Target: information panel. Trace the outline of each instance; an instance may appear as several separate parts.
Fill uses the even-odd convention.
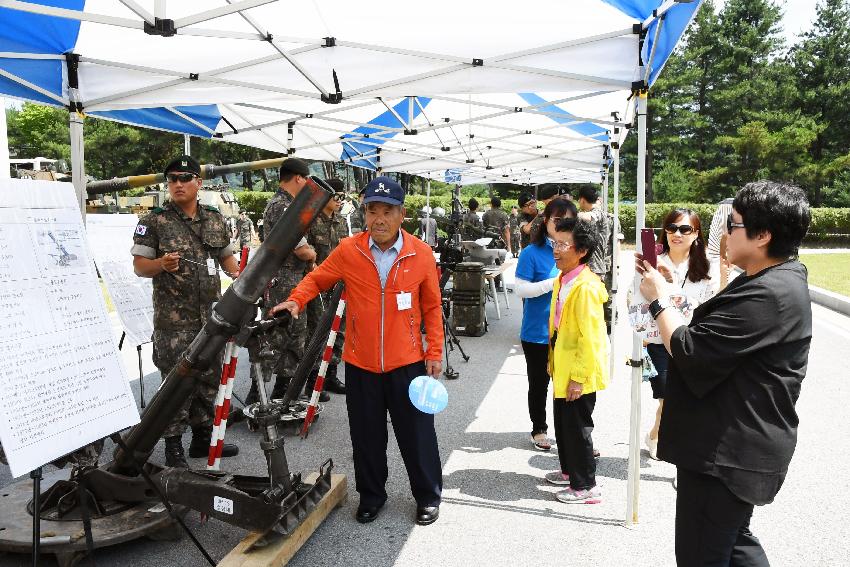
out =
[[[135,276],[132,263],[133,259],[130,253],[133,242],[134,229],[138,223],[138,217],[133,214],[89,214],[86,219],[87,239],[102,279],[105,283],[126,335],[125,343],[134,346],[150,342],[153,329],[152,279]]]
[[[70,183],[14,179],[0,181],[0,358],[0,438],[13,475],[19,476],[74,450],[138,422],[139,418],[134,399],[118,353],[86,238],[73,187]]]

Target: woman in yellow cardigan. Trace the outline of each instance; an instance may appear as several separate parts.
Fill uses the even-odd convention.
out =
[[[561,469],[546,474],[545,479],[553,484],[568,486],[555,494],[558,500],[567,503],[601,503],[601,493],[595,481],[596,466],[591,435],[594,426],[592,415],[596,399],[596,392],[605,388],[608,382],[608,344],[603,308],[608,296],[603,283],[586,265],[595,248],[601,244],[593,226],[589,222],[573,219],[565,219],[557,224],[553,246],[555,262],[560,272],[554,285],[550,315],[549,333],[550,337],[549,371],[554,383],[554,427]]]

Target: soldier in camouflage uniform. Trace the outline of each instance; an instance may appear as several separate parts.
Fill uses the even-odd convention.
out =
[[[468,203],[469,211],[462,216],[462,239],[470,241],[482,237],[482,223],[477,214],[479,204],[475,198],[471,198]]]
[[[180,156],[165,167],[170,200],[141,219],[135,230],[134,245],[131,250],[136,275],[153,279],[154,330],[153,335],[153,360],[164,379],[206,322],[212,305],[220,296],[221,284],[218,271],[219,265],[234,278],[237,274],[238,266],[234,256],[225,219],[216,208],[199,204],[197,197],[201,184],[199,163],[189,156]],[[182,436],[188,425],[192,430],[192,440],[189,451],[190,457],[205,457],[208,452],[214,414],[214,403],[220,379],[221,359],[199,377],[195,392],[173,418],[165,432],[167,466],[187,466],[182,444]],[[238,447],[226,444],[222,456],[232,456],[238,453]]]
[[[583,186],[578,192],[579,218],[589,222],[593,225],[601,246],[596,247],[587,264],[589,268],[606,284],[606,288],[609,293],[609,299],[603,306],[605,320],[610,335],[611,311],[611,282],[607,276],[608,268],[608,262],[610,227],[607,214],[597,202],[599,198],[597,190],[591,186]]]
[[[491,197],[491,209],[484,213],[483,218],[483,225],[485,230],[490,230],[497,233],[504,242],[509,253],[511,252],[510,243],[509,221],[508,214],[501,209],[501,199],[497,197]]]
[[[365,221],[365,210],[363,204],[362,204],[364,196],[365,187],[360,190],[358,196],[359,204],[349,217],[349,222],[352,234],[361,232],[366,230]]]
[[[271,394],[272,399],[282,398],[298,364],[303,357],[308,334],[307,317],[302,317],[297,319],[292,319],[286,327],[278,327],[269,335],[269,345],[274,354],[273,358],[261,361],[264,379],[270,379],[272,374],[276,374],[277,378]],[[306,238],[302,238],[293,252],[286,259],[266,289],[263,300],[263,317],[267,316],[269,309],[286,299],[292,290],[312,267],[316,257],[315,251],[308,244]],[[309,170],[306,162],[297,158],[289,158],[280,166],[280,188],[267,204],[263,216],[265,235],[270,234],[296,195],[305,185]],[[251,369],[251,388],[245,402],[250,404],[259,400],[253,363]]]
[[[348,226],[346,220],[338,212],[344,197],[344,186],[342,181],[338,179],[327,179],[328,184],[335,190],[335,198],[328,202],[324,209],[316,219],[306,235],[307,241],[316,251],[316,266],[320,265],[337,246],[340,240],[348,236]],[[345,385],[337,378],[337,369],[341,358],[345,332],[344,317],[334,346],[332,359],[327,369],[324,384],[324,391],[342,394],[346,394]],[[318,324],[331,297],[331,290],[321,294],[307,305],[307,324],[311,334],[317,328]],[[305,394],[309,394],[313,389],[316,374],[312,373],[305,387]]]
[[[518,200],[518,204],[521,210],[518,224],[520,235],[520,247],[523,249],[531,243],[532,239],[532,233],[533,223],[536,218],[540,216],[537,207],[537,201],[531,194],[523,193]]]
[[[252,236],[254,230],[253,223],[244,210],[240,212],[237,222],[237,226],[239,246],[240,249],[251,246]]]
[[[509,218],[509,230],[511,238],[511,250],[518,256],[520,249],[520,239],[518,206],[513,206]]]

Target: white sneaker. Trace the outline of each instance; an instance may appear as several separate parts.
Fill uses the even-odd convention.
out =
[[[571,488],[567,488],[554,494],[559,502],[567,503],[594,504],[601,503],[601,492],[597,485],[591,488],[583,490],[575,490]]]
[[[659,460],[657,454],[658,438],[652,439],[648,432],[644,440],[648,451],[649,457],[654,460]]]
[[[564,486],[565,485],[569,485],[569,475],[562,473],[559,469],[545,474],[544,478],[548,482],[554,485]]]

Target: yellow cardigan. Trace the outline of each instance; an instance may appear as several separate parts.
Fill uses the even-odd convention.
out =
[[[566,398],[569,380],[583,384],[582,395],[605,389],[609,381],[608,362],[609,347],[604,318],[603,305],[609,299],[605,287],[599,278],[586,266],[577,276],[564,302],[556,342],[553,349],[551,342],[556,323],[554,319],[562,272],[556,277],[550,309],[549,332],[550,341],[549,354],[549,372],[553,379],[555,398]]]

